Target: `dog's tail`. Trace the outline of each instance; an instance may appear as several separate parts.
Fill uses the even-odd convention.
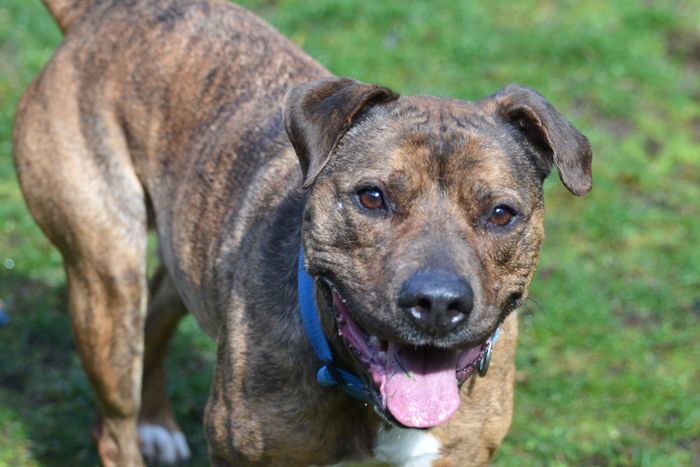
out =
[[[42,0],[45,5],[55,19],[64,34],[68,32],[72,24],[86,11],[95,3],[101,0]]]

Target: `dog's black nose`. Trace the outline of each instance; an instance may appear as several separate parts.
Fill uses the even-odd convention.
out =
[[[398,304],[421,329],[432,334],[439,334],[452,331],[465,321],[473,307],[473,289],[467,280],[453,273],[440,271],[419,271],[411,276],[403,285],[398,300]]]

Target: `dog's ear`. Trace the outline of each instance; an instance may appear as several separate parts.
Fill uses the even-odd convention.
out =
[[[303,185],[306,189],[311,185],[328,161],[340,139],[360,115],[370,107],[397,99],[399,95],[384,87],[363,83],[347,78],[334,77],[304,84],[292,88],[285,97],[283,105],[284,113],[284,122],[287,134],[298,156],[303,174]]]
[[[556,166],[561,180],[571,193],[580,196],[587,194],[592,188],[591,160],[592,152],[588,139],[568,122],[545,98],[532,89],[516,85],[508,85],[486,100],[488,108],[495,106],[493,110],[509,124],[516,128],[524,137],[526,142],[539,158],[539,164],[544,176],[548,174],[552,163]]]

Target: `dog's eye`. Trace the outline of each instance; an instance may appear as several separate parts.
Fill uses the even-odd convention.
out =
[[[378,188],[374,187],[368,187],[361,189],[357,192],[358,199],[360,203],[364,208],[372,210],[382,209],[385,205],[383,193]]]
[[[502,227],[509,225],[517,214],[514,209],[509,206],[505,205],[499,205],[494,207],[490,214],[488,218],[488,222],[493,225],[497,226]]]

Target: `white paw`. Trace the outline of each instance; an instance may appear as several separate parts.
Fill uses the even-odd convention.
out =
[[[161,426],[152,424],[141,424],[137,427],[140,440],[140,446],[142,454],[149,464],[161,464],[172,465],[181,462],[187,461],[191,455],[187,442],[182,432],[178,431],[174,432],[170,432]]]

